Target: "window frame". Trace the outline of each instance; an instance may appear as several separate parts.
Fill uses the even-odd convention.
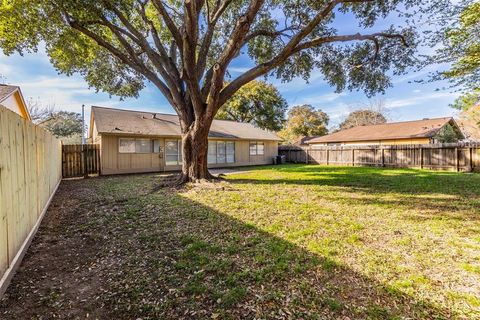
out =
[[[223,140],[209,140],[208,145],[209,147],[207,153],[207,165],[221,164],[220,165],[226,164],[230,164],[235,163],[236,155],[235,157],[236,149],[235,141]],[[228,145],[233,145],[233,152],[228,152]],[[219,162],[219,158],[220,156],[224,158],[225,161]],[[215,151],[213,154],[211,145],[215,145]],[[233,155],[233,161],[229,161],[229,155],[231,160]],[[213,156],[215,157],[214,161],[211,161]],[[218,147],[222,145],[223,143],[223,147]],[[224,151],[222,154],[222,150]]]
[[[119,137],[118,140],[118,153],[123,154],[158,154],[162,152],[162,145],[161,147],[160,139],[156,138],[143,138]],[[146,152],[141,152],[137,151],[137,142],[142,140],[145,141],[149,141],[149,145],[150,151]],[[131,151],[122,151],[121,148],[121,140],[133,141],[134,145],[133,146],[133,150]],[[155,146],[159,147],[158,148],[157,151],[155,150]]]
[[[127,154],[134,154],[136,150],[135,138],[119,138],[118,141],[118,153]],[[121,140],[133,141],[133,151],[121,151]]]
[[[235,163],[236,157],[235,155],[236,151],[235,145],[235,141],[227,141],[225,142],[226,158],[226,164]],[[228,144],[233,145],[233,153],[229,153],[228,150]],[[229,162],[229,156],[233,155],[233,161]]]
[[[263,141],[250,141],[249,144],[249,155],[252,156],[264,156],[265,154],[265,142]],[[262,145],[261,152],[260,154],[259,145]],[[252,150],[252,147],[254,147],[254,149]]]

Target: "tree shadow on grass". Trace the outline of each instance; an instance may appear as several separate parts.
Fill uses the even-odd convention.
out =
[[[237,178],[232,176],[231,183],[244,183],[274,185],[309,185],[362,188],[368,191],[382,194],[387,193],[400,193],[412,195],[417,194],[445,194],[460,197],[480,197],[480,174],[476,174],[410,169],[397,169],[373,167],[359,167],[307,165],[297,165],[289,164],[277,167],[273,166],[258,168],[259,171],[272,171],[283,175],[279,178],[275,175],[258,178]],[[243,174],[248,175],[248,171]]]
[[[43,224],[27,256],[0,306],[0,315],[6,319],[33,318],[85,318],[87,313],[92,317],[115,319],[254,319],[329,319],[349,317],[353,319],[432,318],[450,318],[454,315],[421,299],[415,299],[322,256],[314,254],[291,243],[223,213],[192,200],[173,190],[163,189],[153,194],[147,190],[155,184],[155,178],[144,177],[121,177],[64,182],[55,198],[53,206],[47,214],[57,216]],[[74,199],[82,205],[78,207],[64,206],[59,214],[56,210],[67,199]],[[72,259],[71,255],[51,255],[52,250],[56,252],[79,252],[80,256]],[[49,256],[48,265],[39,269],[38,264],[45,256]],[[46,241],[56,236],[63,241],[52,242]],[[60,228],[63,222],[69,222],[68,228]],[[79,188],[89,192],[76,192]]]

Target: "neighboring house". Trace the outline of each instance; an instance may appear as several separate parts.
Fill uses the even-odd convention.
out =
[[[18,86],[14,86],[2,84],[0,84],[0,105],[1,105],[15,112],[27,120],[31,120],[29,112],[22,94],[20,89]]]
[[[356,127],[336,132],[332,134],[308,140],[307,143],[314,148],[315,146],[334,145],[394,145],[417,144],[430,144],[440,142],[443,134],[447,132],[453,132],[455,140],[462,140],[464,136],[453,118],[448,117],[444,118],[427,119],[412,121],[399,122]]]
[[[89,143],[100,144],[102,174],[113,174],[180,170],[182,162],[181,147],[181,134],[178,116],[176,115],[98,107],[92,107],[90,123]],[[274,133],[254,127],[252,124],[221,120],[213,120],[209,136],[208,161],[208,167],[225,167],[270,164],[278,153],[278,143],[281,139]]]

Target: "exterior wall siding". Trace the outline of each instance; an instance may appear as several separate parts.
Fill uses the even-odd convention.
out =
[[[101,156],[101,174],[106,175],[114,174],[175,171],[181,170],[181,165],[165,165],[165,157],[164,152],[165,148],[165,140],[174,139],[180,139],[180,137],[167,138],[163,137],[143,136],[129,136],[111,135],[105,134],[98,137],[94,129],[93,141],[100,144]],[[265,146],[264,151],[264,155],[254,156],[250,156],[249,147],[250,140],[235,140],[235,163],[209,164],[209,168],[237,167],[242,166],[271,164],[274,157],[278,155],[278,141],[263,141]],[[119,138],[143,138],[156,139],[160,140],[160,145],[163,153],[119,153],[118,148],[118,142]],[[213,141],[217,141],[221,139],[210,139]]]

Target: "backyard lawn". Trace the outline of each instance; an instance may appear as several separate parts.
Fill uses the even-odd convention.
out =
[[[480,174],[474,174],[374,168],[284,165],[273,167],[262,167],[227,176],[225,181],[177,190],[156,187],[163,176],[154,174],[106,177],[62,182],[42,225],[0,306],[0,319],[61,318],[140,319],[393,319],[480,319]]]

